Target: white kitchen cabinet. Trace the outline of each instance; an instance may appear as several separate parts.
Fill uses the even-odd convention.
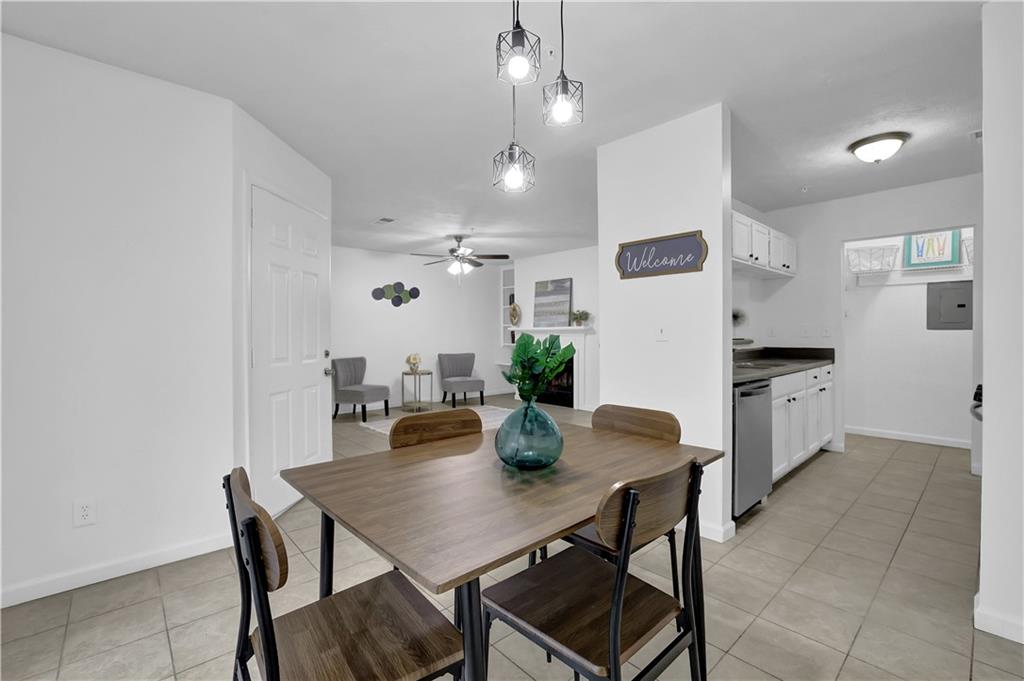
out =
[[[790,469],[794,468],[807,459],[810,454],[808,447],[806,430],[807,410],[807,393],[804,391],[790,396],[789,415],[789,451]]]
[[[805,424],[806,431],[805,448],[805,458],[818,451],[821,446],[821,393],[820,386],[815,383],[813,386],[809,385],[806,393]]]
[[[832,439],[834,434],[834,400],[832,376],[833,366],[823,367],[772,378],[772,460],[773,482],[777,480],[807,460]]]
[[[821,446],[823,446],[832,440],[834,435],[834,396],[833,383],[829,382],[822,385],[820,389],[820,420]]]
[[[770,256],[769,257],[770,245],[770,230],[767,226],[753,221],[751,229],[751,250],[753,262],[766,268],[769,266]]]
[[[752,223],[751,219],[739,213],[734,212],[732,226],[733,246],[732,248],[733,258],[743,261],[749,261],[753,259],[752,242]]]
[[[772,479],[774,483],[790,470],[789,449],[789,412],[790,400],[789,395],[772,400]]]
[[[732,259],[734,266],[733,271],[757,278],[772,278],[792,276],[796,268],[789,263],[795,263],[796,247],[794,239],[734,210],[732,216]]]
[[[795,276],[797,272],[797,253],[796,242],[792,237],[786,236],[784,240],[784,265],[785,273],[791,276]]]

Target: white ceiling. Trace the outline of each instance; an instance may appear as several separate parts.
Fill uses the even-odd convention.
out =
[[[981,171],[981,148],[968,134],[981,127],[981,50],[980,3],[567,3],[566,72],[585,82],[586,122],[578,128],[550,129],[540,124],[540,82],[520,89],[520,142],[537,157],[537,188],[524,195],[507,195],[490,188],[491,157],[510,140],[510,89],[494,77],[494,36],[510,24],[508,3],[41,3],[3,2],[2,17],[5,32],[232,99],[332,177],[334,243],[401,252],[448,247],[442,236],[455,232],[474,233],[467,245],[522,257],[596,242],[596,146],[722,100],[733,110],[733,196],[763,211]],[[878,166],[864,165],[844,150],[852,140],[891,129],[909,130],[914,137],[896,157]],[[520,9],[524,25],[541,36],[545,50],[558,44],[557,2],[529,2]],[[556,74],[556,61],[545,59],[542,82]],[[398,219],[390,225],[373,224],[382,215]]]

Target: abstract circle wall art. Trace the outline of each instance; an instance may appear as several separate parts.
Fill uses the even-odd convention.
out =
[[[371,296],[376,301],[387,300],[396,308],[408,303],[420,297],[420,289],[417,287],[406,288],[403,282],[398,281],[372,289]]]

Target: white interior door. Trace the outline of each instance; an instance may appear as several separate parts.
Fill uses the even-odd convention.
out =
[[[279,477],[283,469],[330,459],[332,451],[331,413],[332,407],[331,380],[324,370],[330,367],[329,349],[330,317],[330,227],[326,219],[260,188],[252,187],[252,248],[251,252],[252,360],[250,383],[250,473],[256,497],[273,515],[298,499],[299,494]]]

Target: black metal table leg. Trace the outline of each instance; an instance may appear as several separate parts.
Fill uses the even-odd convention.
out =
[[[334,533],[335,527],[333,519],[326,514],[322,513],[321,524],[320,555],[320,589],[319,594],[321,599],[331,596],[333,591],[333,557]]]
[[[486,663],[484,653],[484,636],[479,579],[474,579],[456,588],[456,597],[461,604],[462,626],[464,645],[464,670],[463,677],[464,681],[485,681],[486,675]]]

